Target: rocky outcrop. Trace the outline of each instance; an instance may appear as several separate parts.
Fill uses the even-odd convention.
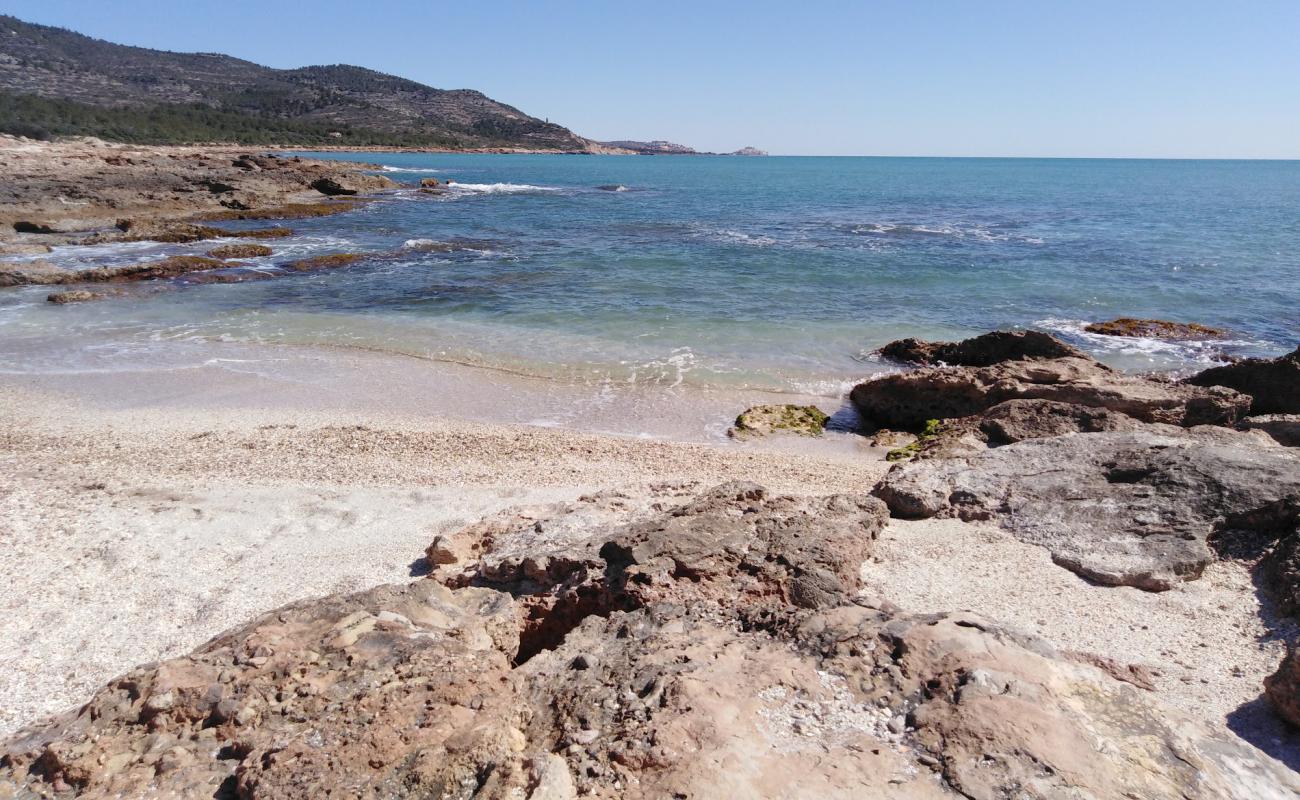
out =
[[[0,138],[0,169],[6,177],[0,184],[0,240],[12,239],[18,244],[58,245],[77,242],[89,235],[89,242],[152,239],[167,241],[195,241],[214,236],[201,230],[211,216],[236,211],[271,218],[268,209],[319,204],[326,199],[308,185],[323,178],[362,192],[379,191],[396,185],[385,176],[362,172],[367,165],[299,158],[281,158],[216,148],[115,145],[88,139],[8,145]],[[185,233],[186,222],[195,223],[193,233]],[[356,207],[350,203],[340,203],[339,211]]]
[[[0,287],[23,285],[50,285],[64,283],[69,271],[61,268],[46,260],[40,259],[24,262],[8,262],[0,263]]]
[[[763,405],[750,408],[738,415],[733,426],[727,432],[732,438],[748,438],[768,435],[776,433],[788,433],[807,436],[821,436],[830,417],[815,406],[785,405]]]
[[[1294,726],[1300,727],[1300,652],[1292,648],[1278,668],[1277,672],[1265,679],[1265,694],[1277,713]]]
[[[1300,447],[1300,414],[1267,414],[1258,416],[1247,417],[1241,421],[1240,427],[1247,430],[1257,430],[1262,431],[1284,446],[1295,447]]]
[[[1048,438],[1074,433],[1087,433],[1134,430],[1142,427],[1141,423],[1126,414],[1104,408],[1039,399],[1018,399],[1004,402],[992,407],[973,420],[978,431],[989,444],[997,446],[1038,438]]]
[[[34,262],[7,265],[0,273],[0,286],[29,284],[36,285],[145,281],[172,278],[193,272],[230,266],[230,264],[216,259],[197,256],[170,256],[162,259],[123,266],[89,268],[75,271],[58,268],[43,262]]]
[[[1223,366],[1207,369],[1188,379],[1188,385],[1227,387],[1251,396],[1253,400],[1250,408],[1251,414],[1300,414],[1300,347],[1291,353],[1274,359],[1249,358]]]
[[[957,342],[928,342],[913,338],[892,341],[878,351],[883,357],[906,364],[964,366],[982,367],[1013,360],[1046,359],[1074,357],[1088,360],[1087,355],[1049,335],[1035,331],[1020,331],[1014,332],[996,331]]]
[[[350,196],[365,192],[371,192],[395,187],[398,185],[386,176],[369,173],[354,172],[352,173],[323,176],[312,181],[309,186],[322,194],[329,196]]]
[[[918,428],[928,420],[974,416],[996,405],[1014,399],[1038,399],[1110,410],[1147,422],[1160,422],[1186,426],[1206,424],[1231,425],[1246,412],[1250,399],[1228,389],[1168,383],[1120,373],[1090,359],[1076,356],[1050,359],[1010,360],[983,367],[931,367],[903,373],[885,375],[858,385],[850,393],[851,402],[863,418],[876,426]]]
[[[247,243],[225,245],[214,248],[206,253],[210,257],[224,260],[270,256],[273,252],[272,248],[259,244]]]
[[[1195,323],[1184,323],[1153,319],[1141,319],[1124,317],[1108,321],[1088,324],[1083,328],[1086,332],[1117,337],[1154,338],[1170,340],[1199,340],[1224,338],[1227,333],[1218,329]]]
[[[1213,536],[1223,547],[1239,536],[1276,537],[1291,525],[1300,506],[1300,456],[1253,435],[1212,428],[1189,431],[1153,429],[1083,434],[1028,440],[960,457],[916,460],[891,471],[874,490],[897,516],[912,518],[942,516],[995,520],[1021,540],[1046,547],[1055,562],[1099,583],[1163,591],[1179,581],[1196,578],[1213,557],[1209,543]]]
[[[310,272],[347,266],[361,259],[362,255],[354,253],[335,253],[308,257],[288,262],[282,265],[284,269],[296,272]]]
[[[0,793],[39,795],[280,798],[346,796],[566,800],[577,797],[979,798],[1136,797],[1153,800],[1274,799],[1300,792],[1296,775],[1229,734],[1209,730],[1080,660],[974,614],[911,615],[858,595],[857,561],[868,552],[884,511],[869,497],[773,498],[754,485],[731,484],[672,509],[637,509],[631,524],[606,525],[619,497],[593,498],[565,510],[588,521],[520,518],[450,538],[480,548],[443,577],[457,589],[429,580],[290,605],[220,637],[185,657],[137,669],[110,683],[80,710],[4,743]],[[559,532],[550,549],[531,558],[518,554],[548,529]]]

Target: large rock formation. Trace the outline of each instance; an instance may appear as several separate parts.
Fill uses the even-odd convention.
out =
[[[1084,353],[1047,334],[1035,331],[995,331],[957,342],[928,342],[913,338],[898,340],[889,343],[879,350],[881,355],[892,360],[910,364],[927,365],[945,364],[952,366],[986,366],[1011,360],[1076,357],[1089,358]]]
[[[959,457],[922,459],[893,469],[874,490],[898,517],[956,516],[965,519],[994,519],[1021,539],[1047,548],[1057,563],[1098,582],[1163,591],[1178,581],[1197,577],[1212,558],[1209,542],[1213,535],[1229,539],[1243,530],[1275,538],[1290,528],[1300,510],[1300,456],[1257,435],[1212,428],[1185,431],[1153,427],[1142,430],[1079,434],[1028,440]]]
[[[1300,347],[1291,353],[1274,359],[1250,358],[1228,365],[1207,369],[1188,379],[1187,383],[1197,386],[1209,386],[1228,387],[1249,395],[1253,398],[1251,414],[1300,414]]]
[[[1049,359],[1008,360],[982,367],[933,367],[884,376],[856,385],[849,398],[864,420],[881,427],[918,428],[928,420],[970,416],[1012,399],[1037,399],[1107,409],[1144,421],[1190,426],[1204,424],[1232,425],[1245,413],[1251,399],[1229,389],[1168,383],[1120,373],[1086,357],[1075,356]]]
[[[525,512],[471,528],[430,549],[445,586],[433,579],[287,606],[210,642],[188,656],[138,668],[107,685],[84,708],[4,743],[0,793],[19,796],[301,798],[634,798],[980,798],[1134,797],[1177,800],[1293,798],[1300,782],[1281,765],[1227,733],[1206,729],[1093,667],[1064,658],[1043,642],[968,613],[916,616],[859,595],[858,566],[884,520],[882,505],[870,497],[772,498],[753,484],[731,484],[672,509],[631,508],[632,523],[609,524],[623,504],[618,495],[597,496],[562,508],[558,521]]]

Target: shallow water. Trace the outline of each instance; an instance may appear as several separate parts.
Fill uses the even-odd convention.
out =
[[[0,371],[11,374],[186,368],[211,359],[221,343],[327,345],[393,352],[559,380],[601,391],[632,385],[778,391],[836,397],[855,380],[882,368],[870,351],[901,335],[951,339],[995,328],[1028,327],[1051,331],[1126,368],[1190,370],[1228,355],[1275,354],[1295,347],[1300,328],[1300,162],[813,158],[632,157],[363,154],[408,187],[356,211],[328,218],[288,221],[296,236],[268,242],[277,254],[247,262],[260,269],[310,253],[361,251],[372,255],[349,268],[254,283],[179,287],[133,286],[124,298],[65,307],[47,305],[41,287],[0,291]],[[1226,342],[1166,343],[1083,335],[1082,323],[1121,315],[1171,318],[1222,327],[1232,333]],[[212,242],[184,246],[140,244],[56,250],[52,260],[70,266],[138,261],[177,252],[202,253]],[[428,175],[457,182],[442,196],[419,194],[413,186]]]

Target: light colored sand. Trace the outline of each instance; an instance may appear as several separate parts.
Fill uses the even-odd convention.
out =
[[[639,491],[656,482],[692,481],[702,487],[728,479],[751,479],[777,491],[812,494],[867,490],[886,469],[878,453],[853,448],[795,449],[693,444],[428,418],[370,410],[209,407],[106,407],[13,386],[0,389],[0,664],[0,734],[77,703],[109,678],[139,663],[181,654],[223,630],[287,601],[405,579],[434,535],[510,506],[564,499],[605,487]],[[1203,579],[1162,594],[1095,586],[1052,564],[1044,550],[1018,542],[992,526],[946,521],[891,522],[864,573],[869,588],[911,612],[969,609],[1042,635],[1062,649],[1087,651],[1156,669],[1159,697],[1212,724],[1224,724],[1287,763],[1300,766],[1300,744],[1259,701],[1262,678],[1274,669],[1292,629],[1266,630],[1247,570],[1235,564],[1214,565]]]
[[[76,703],[132,665],[182,654],[222,631],[291,600],[405,580],[435,534],[513,505],[565,499],[604,487],[643,488],[655,482],[688,480],[704,486],[734,478],[752,479],[777,490],[813,493],[860,490],[873,484],[884,466],[832,452],[819,456],[728,446],[686,444],[365,413],[221,410],[108,411],[51,395],[0,389],[0,636],[0,734]]]
[[[1211,723],[1223,724],[1295,767],[1300,737],[1285,728],[1260,700],[1263,678],[1274,671],[1285,653],[1285,642],[1300,633],[1292,621],[1266,620],[1246,566],[1233,562],[1212,563],[1201,578],[1161,593],[1093,584],[1052,563],[1046,549],[1021,542],[992,524],[942,520],[911,522],[892,519],[862,573],[867,588],[914,612],[970,610],[1044,637],[1062,650],[1084,651],[1155,670],[1157,697]]]

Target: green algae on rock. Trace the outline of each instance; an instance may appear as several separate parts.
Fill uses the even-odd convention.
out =
[[[728,430],[728,435],[734,438],[742,438],[780,433],[789,433],[806,436],[820,436],[830,416],[812,405],[775,404],[755,406],[741,413],[736,419],[733,427]]]

